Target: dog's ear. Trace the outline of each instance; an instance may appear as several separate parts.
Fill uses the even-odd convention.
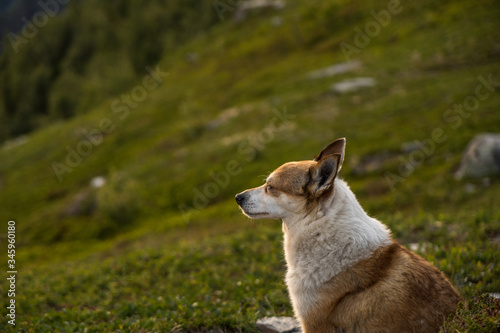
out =
[[[331,143],[320,152],[314,159],[314,161],[318,162],[319,161],[323,158],[329,155],[337,154],[340,155],[340,159],[338,165],[337,172],[341,169],[343,163],[345,150],[346,140],[345,138],[340,138]]]
[[[342,158],[340,154],[330,154],[323,157],[313,166],[310,169],[311,180],[309,189],[314,196],[318,197],[333,187],[333,183],[336,176],[340,168],[341,158]]]

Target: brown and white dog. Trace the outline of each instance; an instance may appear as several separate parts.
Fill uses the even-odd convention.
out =
[[[359,332],[375,333],[380,332],[437,332],[447,317],[455,312],[460,296],[442,272],[421,257],[403,247],[391,238],[390,231],[382,223],[366,214],[345,182],[336,177],[344,161],[345,139],[338,139],[329,145],[312,161],[289,162],[281,166],[269,175],[264,185],[236,194],[236,200],[245,215],[251,218],[283,219],[285,257],[288,266],[286,281],[295,313],[302,326],[304,333]]]

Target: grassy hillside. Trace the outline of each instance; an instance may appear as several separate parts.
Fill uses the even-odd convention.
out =
[[[16,144],[8,141],[0,150],[0,218],[6,235],[8,220],[16,220],[16,265],[19,273],[16,286],[17,324],[15,328],[0,320],[0,332],[84,332],[255,331],[255,320],[263,316],[292,314],[283,278],[285,270],[281,247],[280,221],[250,221],[240,215],[233,194],[261,184],[267,174],[285,161],[311,159],[334,138],[347,137],[346,159],[341,175],[351,186],[365,210],[388,225],[396,238],[435,264],[447,274],[465,299],[472,300],[484,293],[500,291],[500,205],[500,179],[456,181],[453,176],[467,142],[478,133],[500,130],[500,70],[499,5],[494,1],[403,1],[398,5],[367,0],[291,2],[282,10],[259,11],[236,23],[225,13],[225,19],[162,55],[159,63],[144,61],[135,83],[124,86],[76,117],[46,126]],[[500,319],[496,306],[483,300],[469,312],[462,311],[463,322],[451,322],[448,330],[473,331],[471,321],[492,329]],[[332,92],[331,85],[355,77],[374,77],[376,86],[344,94]],[[310,72],[349,60],[362,66],[335,76],[311,79]],[[490,94],[464,115],[452,110],[455,104],[464,105],[483,83],[481,92]],[[359,32],[375,23],[384,9],[391,18],[363,40]],[[417,161],[406,170],[413,155],[402,147],[416,140],[424,143]],[[97,189],[90,184],[95,177],[104,177],[107,184]],[[83,84],[107,79],[88,75],[76,82]],[[8,285],[1,283],[0,294],[7,295]],[[6,310],[8,299],[2,296],[2,308]],[[66,86],[75,93],[79,84]],[[486,89],[483,80],[492,82]]]

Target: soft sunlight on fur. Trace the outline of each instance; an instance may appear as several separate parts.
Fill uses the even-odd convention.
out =
[[[251,218],[283,219],[285,258],[288,266],[286,280],[295,314],[301,323],[304,333],[359,332],[437,332],[447,317],[455,312],[460,296],[442,272],[414,253],[408,250],[393,240],[387,227],[377,220],[368,216],[362,208],[345,181],[336,178],[344,159],[345,139],[338,139],[325,148],[314,160],[286,163],[270,174],[264,185],[238,194],[236,200],[245,215]]]

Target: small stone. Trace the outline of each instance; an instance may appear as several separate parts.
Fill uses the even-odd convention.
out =
[[[90,184],[92,188],[99,188],[103,187],[106,183],[106,179],[102,176],[98,176],[93,178],[92,177]]]
[[[313,79],[318,79],[326,77],[330,77],[352,71],[361,67],[362,63],[356,60],[355,61],[340,63],[324,68],[318,70],[312,71],[307,74],[308,78]]]
[[[286,5],[283,0],[247,0],[243,1],[232,1],[237,5],[233,5],[236,10],[235,11],[234,18],[236,22],[241,22],[245,20],[248,14],[249,14],[253,11],[265,9],[269,9],[282,10]]]
[[[463,155],[459,169],[455,174],[455,178],[458,180],[468,177],[479,178],[492,175],[500,175],[500,134],[483,133],[476,136],[469,143]]]
[[[464,187],[466,193],[471,194],[472,194],[476,191],[476,187],[475,185],[471,183],[467,183]]]
[[[14,139],[6,141],[3,145],[3,149],[7,150],[10,149],[20,146],[24,144],[28,141],[28,138],[25,134]]]
[[[299,323],[296,319],[289,317],[267,317],[258,320],[256,324],[259,330],[264,333],[301,333],[302,331]]]
[[[431,248],[433,247],[433,243],[429,243],[425,242],[427,243],[410,243],[408,246],[409,249],[414,252],[426,252],[426,250]]]
[[[350,79],[342,81],[338,83],[332,85],[331,88],[334,92],[340,93],[344,93],[356,91],[361,90],[359,89],[375,86],[376,82],[375,79],[367,77],[357,77],[359,78]]]
[[[232,107],[224,110],[214,119],[207,123],[206,128],[210,130],[214,130],[226,123],[230,120],[239,116],[244,113],[248,112],[254,109],[254,106],[253,106],[249,104],[239,107]]]
[[[401,149],[403,153],[408,154],[412,152],[423,148],[423,144],[418,141],[414,141],[410,142],[406,142],[401,145]]]
[[[408,246],[409,249],[414,252],[418,251],[420,247],[420,244],[418,243],[410,243]]]
[[[500,293],[489,293],[489,296],[496,299],[500,299]]]

